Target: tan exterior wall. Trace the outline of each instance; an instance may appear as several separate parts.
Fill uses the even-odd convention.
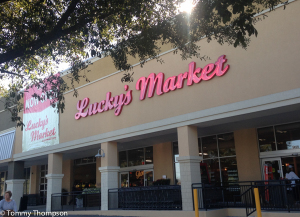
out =
[[[20,153],[22,153],[22,132],[21,127],[17,127],[16,130],[15,137],[15,141],[13,149],[13,154]],[[19,114],[21,118],[22,120],[23,118],[23,114],[21,111]]]
[[[30,171],[31,175],[30,173],[30,194],[37,194],[39,191],[39,183],[40,179],[39,181],[40,175],[40,169],[38,165],[33,165],[35,166],[31,166]]]
[[[115,72],[119,70],[117,69],[116,69],[110,56],[106,57],[101,59],[102,60],[89,65],[86,69],[81,71],[79,74],[81,76],[86,76],[89,81],[88,83],[85,79],[80,79],[79,83],[75,82],[74,85],[75,88],[79,87],[93,81],[106,76]],[[169,50],[172,49],[171,45],[169,44],[163,44],[161,48],[161,52],[164,52]],[[131,56],[128,57],[128,62],[133,65],[138,63],[139,61],[138,59],[134,58]],[[63,77],[69,86],[70,86],[71,83],[69,78],[68,80],[66,76],[65,76]],[[161,44],[160,42],[157,43]],[[132,72],[133,71],[129,72],[132,73]],[[123,71],[122,74],[124,73]]]
[[[300,30],[297,25],[300,18],[298,9],[300,2],[295,2],[290,5],[288,11],[279,9],[274,12],[268,13],[268,18],[256,24],[259,34],[259,38],[252,38],[250,47],[246,50],[225,45],[221,46],[214,41],[207,43],[205,39],[199,42],[203,52],[210,57],[210,61],[202,62],[196,58],[183,61],[179,55],[167,54],[163,56],[164,64],[158,63],[154,60],[149,62],[142,68],[138,66],[133,68],[134,74],[134,83],[129,83],[129,89],[133,91],[133,100],[130,105],[124,106],[121,116],[115,116],[113,110],[108,111],[77,120],[73,117],[77,113],[76,105],[79,99],[90,97],[90,103],[99,102],[106,99],[106,93],[110,91],[113,96],[125,93],[124,84],[120,81],[124,73],[119,73],[79,89],[79,98],[74,98],[72,92],[65,95],[66,99],[66,111],[60,115],[60,130],[64,129],[60,134],[60,142],[65,142],[133,126],[197,111],[259,97],[292,89],[299,88],[300,74],[298,68],[300,44],[298,37]],[[139,100],[140,91],[135,90],[136,81],[141,77],[154,73],[165,72],[165,78],[183,73],[188,70],[188,65],[191,61],[195,61],[198,67],[203,67],[207,64],[216,61],[221,54],[227,54],[228,63],[231,67],[223,77],[215,77],[209,81],[202,81],[198,84],[187,86],[186,81],[183,88],[159,96],[155,94],[153,98],[147,98],[143,101]],[[100,68],[101,60],[94,63],[92,67]]]
[[[53,154],[49,154],[48,157],[48,174],[62,174],[63,154],[61,153],[55,153]]]
[[[157,144],[153,146],[153,155],[154,177],[154,181],[158,179],[162,179],[162,176],[165,175],[171,180],[171,184],[174,184],[174,175],[172,149],[172,142],[166,142],[168,143],[163,143]]]
[[[100,153],[102,154],[105,153],[105,157],[101,157],[101,166],[103,167],[114,166],[118,166],[118,154],[117,143],[115,142],[106,142],[101,144],[101,149],[104,151]]]
[[[63,160],[63,165],[62,172],[64,175],[63,179],[62,180],[62,188],[68,190],[66,191],[71,192],[73,183],[73,160],[65,160],[64,162]]]
[[[101,167],[101,160],[100,158],[96,158],[96,187],[99,188],[101,187],[101,174],[99,170],[99,167]]]
[[[255,128],[250,128],[252,129],[244,129],[236,131],[234,133],[235,144],[237,160],[238,173],[239,177],[239,181],[248,181],[261,180],[261,175],[260,170],[261,172],[259,157],[259,153],[257,139],[257,132]]]

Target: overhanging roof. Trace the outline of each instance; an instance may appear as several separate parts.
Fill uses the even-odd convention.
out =
[[[14,141],[15,134],[15,130],[8,132],[1,135],[0,136],[0,160],[3,160],[11,158],[12,154],[12,150]]]

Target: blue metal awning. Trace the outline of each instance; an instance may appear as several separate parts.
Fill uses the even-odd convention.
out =
[[[14,144],[15,130],[8,132],[1,135],[0,136],[0,160],[3,160],[11,158],[13,145]]]

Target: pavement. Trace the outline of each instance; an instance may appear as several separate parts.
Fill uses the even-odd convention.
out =
[[[56,215],[46,215],[46,207],[45,205],[42,205],[38,206],[28,206],[27,209],[19,213],[19,215],[14,215],[17,216],[24,216],[22,217],[29,216],[41,217],[52,216],[60,216],[77,217],[86,217],[84,216],[93,217],[100,217],[98,216],[107,217],[121,217],[119,216],[115,216],[97,215],[70,215],[69,216],[68,211],[60,211],[56,212],[55,211]],[[35,215],[38,214],[37,211],[34,212],[34,210],[38,210],[40,213],[39,215]],[[66,212],[66,214],[60,214],[60,212]]]

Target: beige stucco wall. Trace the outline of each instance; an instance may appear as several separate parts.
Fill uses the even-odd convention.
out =
[[[211,60],[206,62],[196,59],[182,60],[179,54],[175,55],[170,53],[163,56],[164,64],[158,63],[154,60],[146,64],[142,68],[138,66],[133,68],[135,81],[129,84],[129,89],[133,91],[133,102],[124,108],[120,116],[115,116],[113,110],[108,111],[77,120],[73,117],[77,113],[76,105],[79,99],[90,97],[90,103],[99,102],[106,99],[106,93],[110,91],[113,96],[124,93],[124,85],[121,81],[123,73],[116,74],[77,90],[80,97],[74,98],[72,92],[65,95],[66,99],[66,111],[60,115],[60,142],[64,142],[125,128],[166,118],[228,104],[293,89],[299,88],[300,73],[298,67],[300,43],[298,39],[299,32],[298,21],[300,17],[297,8],[300,2],[295,2],[286,10],[277,10],[268,14],[268,18],[256,25],[259,33],[259,38],[252,38],[250,47],[246,50],[225,45],[221,46],[214,41],[207,43],[205,39],[199,42],[203,54],[210,56]],[[165,72],[165,78],[183,73],[188,70],[188,65],[191,61],[195,61],[198,67],[203,67],[210,62],[214,63],[219,56],[227,54],[228,64],[232,67],[223,77],[215,77],[209,81],[202,81],[198,84],[187,86],[186,81],[183,88],[159,96],[155,94],[153,98],[147,98],[143,101],[139,100],[140,91],[135,90],[135,85],[138,78],[154,73]],[[101,60],[94,63],[95,71],[101,64]]]
[[[49,154],[48,157],[48,174],[62,174],[63,160],[63,154],[61,153],[52,153],[54,154]]]
[[[39,192],[40,172],[40,167],[37,165],[33,165],[35,166],[31,166],[30,171],[31,175],[30,176],[30,194],[37,194]]]
[[[237,160],[238,173],[239,177],[239,181],[246,181],[261,180],[259,153],[257,139],[257,132],[255,128],[250,128],[252,129],[244,129],[238,130],[234,132],[235,145]]]
[[[154,145],[153,146],[153,156],[154,176],[154,180],[161,179],[163,175],[165,175],[171,180],[171,184],[174,184],[174,176],[173,165],[172,146],[172,142],[165,142],[167,143],[162,143]]]
[[[15,136],[15,140],[13,150],[13,154],[20,153],[22,153],[22,132],[21,127],[17,127],[16,130]],[[21,118],[22,120],[23,118],[23,114],[21,111],[19,114]]]
[[[68,190],[66,191],[71,192],[73,183],[73,160],[65,160],[64,162],[63,160],[62,174],[64,174],[64,176],[62,180],[62,188]]]

